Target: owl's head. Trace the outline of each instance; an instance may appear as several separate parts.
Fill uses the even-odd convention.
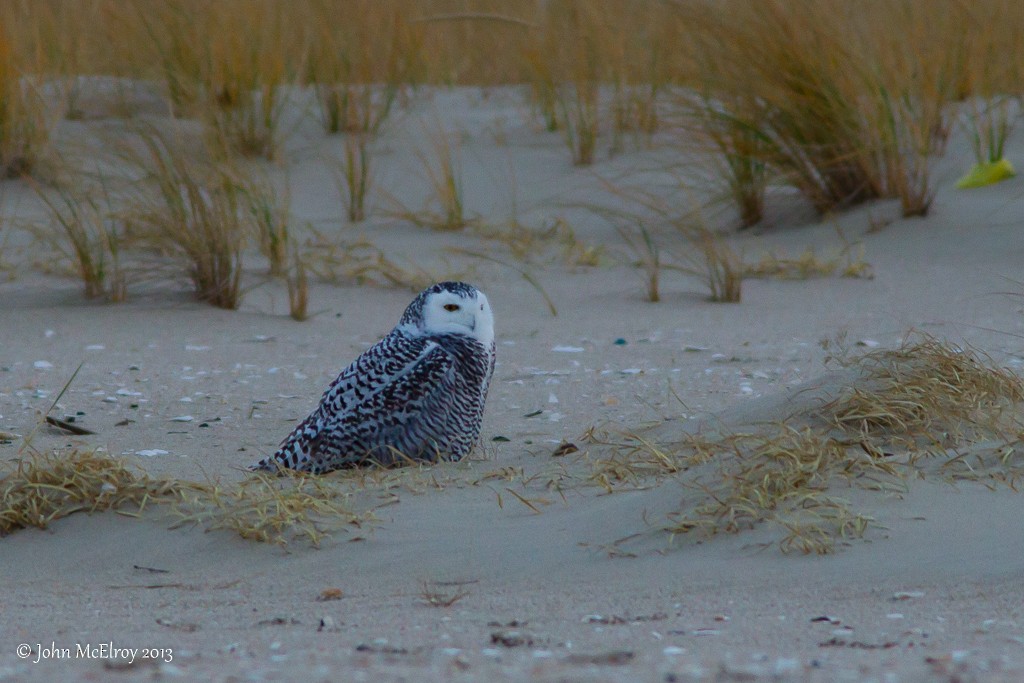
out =
[[[473,338],[488,346],[494,341],[494,330],[493,315],[486,295],[474,287],[463,282],[442,282],[432,286],[421,292],[407,308],[399,325],[414,328],[420,334],[462,334]]]

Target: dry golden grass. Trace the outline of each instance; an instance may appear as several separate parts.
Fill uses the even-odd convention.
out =
[[[390,115],[400,95],[409,84],[416,81],[416,67],[422,60],[420,31],[402,19],[400,6],[394,3],[357,0],[353,2],[314,2],[299,10],[308,12],[307,20],[311,28],[303,72],[303,80],[313,85],[321,123],[328,134],[344,133],[372,136],[377,134]],[[339,16],[346,16],[349,20],[339,21]]]
[[[418,150],[417,154],[424,176],[428,179],[434,200],[439,209],[439,212],[424,211],[416,216],[415,222],[440,230],[460,230],[471,222],[465,211],[465,196],[463,188],[461,154],[459,143],[441,129],[439,124],[425,136],[430,141],[430,151]]]
[[[269,275],[276,277],[285,275],[288,268],[288,260],[293,247],[290,231],[290,197],[288,189],[277,192],[267,178],[246,172],[237,167],[231,172],[239,194],[241,207],[238,208],[251,219],[251,226],[260,250],[269,262]]]
[[[390,258],[378,247],[366,240],[348,241],[334,239],[314,229],[310,229],[311,236],[304,247],[302,255],[305,270],[325,282],[367,284],[405,288],[417,292],[432,283],[445,279],[457,279],[457,273],[450,272],[444,274],[431,272],[414,265],[405,265]]]
[[[108,301],[121,302],[127,298],[127,274],[122,255],[127,239],[124,221],[117,213],[105,183],[100,182],[98,187],[87,187],[76,190],[59,181],[46,188],[32,181],[31,186],[45,206],[50,218],[48,226],[33,228],[46,244],[55,246],[57,251],[69,257],[84,287],[84,295],[88,298],[106,297]]]
[[[111,156],[100,161],[122,165],[114,172],[89,172],[61,156],[54,156],[61,178],[45,185],[29,180],[48,213],[48,224],[26,224],[33,233],[70,259],[75,274],[83,281],[87,298],[103,296],[113,301],[125,300],[129,280],[189,277],[199,299],[224,308],[237,308],[242,296],[243,251],[253,243],[268,260],[270,277],[286,277],[295,272],[289,263],[296,248],[291,232],[290,194],[287,185],[278,190],[260,168],[241,161],[217,160],[195,136],[177,135],[145,122],[134,127],[131,135],[110,138]],[[51,260],[40,265],[52,268]]]
[[[972,4],[944,2],[942,12],[918,3],[850,3],[795,0],[788,2],[689,4],[676,5],[689,22],[698,71],[699,98],[682,98],[681,109],[691,111],[696,135],[710,137],[712,151],[723,159],[720,172],[747,224],[756,217],[758,180],[753,162],[760,161],[771,177],[794,185],[822,212],[879,196],[899,197],[905,216],[922,215],[928,211],[934,190],[930,175],[930,157],[942,151],[952,104],[983,77],[993,78],[1010,91],[1020,74],[989,52],[992,39],[972,40],[977,31],[988,31],[978,15],[1005,11],[1015,16],[1021,11],[999,1]],[[1020,28],[1000,28],[998,53],[1012,53],[1021,38]]]
[[[864,260],[863,245],[851,245],[847,244],[830,256],[820,257],[814,249],[809,247],[795,257],[783,257],[773,252],[763,255],[757,262],[743,264],[743,276],[750,278],[773,278],[791,280],[801,280],[834,275],[838,273],[841,277],[862,278],[869,279],[873,277],[873,268]]]
[[[36,80],[28,78],[24,68],[18,62],[8,37],[10,29],[0,23],[0,72],[0,178],[13,178],[32,173],[37,167],[49,144],[52,124]]]
[[[152,7],[145,1],[88,0],[72,4],[43,0],[0,4],[0,23],[6,31],[0,50],[0,164],[6,174],[34,167],[49,135],[37,92],[47,79],[65,93],[67,111],[73,111],[78,74],[106,74],[161,83],[173,114],[204,121],[214,149],[273,157],[280,146],[286,98],[295,86],[312,85],[326,130],[375,134],[408,88],[424,83],[465,84],[528,83],[549,130],[562,127],[576,164],[596,160],[598,139],[610,129],[615,152],[629,130],[649,135],[662,124],[661,106],[710,152],[712,168],[746,226],[760,220],[767,182],[791,183],[823,212],[877,196],[900,197],[905,216],[927,213],[934,191],[929,160],[943,149],[957,100],[997,103],[965,112],[965,126],[985,156],[998,155],[1011,129],[1001,101],[1019,91],[1024,72],[1013,56],[1024,41],[1024,9],[1010,0],[940,1],[935,8],[919,3],[816,1],[625,3],[607,0],[299,0],[286,6],[276,0],[174,0]],[[359,216],[366,183],[351,182],[350,215]],[[440,213],[441,225],[459,224],[458,212],[448,203]],[[446,194],[452,196],[442,161],[430,161]]]
[[[345,139],[344,154],[340,162],[329,162],[346,209],[348,220],[354,223],[366,219],[366,198],[373,184],[372,144],[373,139],[372,135],[361,133],[348,133]]]
[[[707,225],[699,210],[677,217],[673,222],[673,227],[688,243],[688,247],[683,251],[677,251],[682,262],[686,264],[682,269],[702,277],[710,293],[710,300],[715,302],[736,303],[740,301],[742,292],[743,266],[741,257],[723,237]]]
[[[75,450],[65,454],[44,454],[29,450],[15,460],[5,464],[0,482],[0,537],[25,527],[46,528],[52,522],[77,512],[96,512],[108,510],[136,513],[142,512],[148,505],[171,502],[183,493],[181,483],[152,479],[121,460],[99,455],[94,452]]]
[[[863,535],[871,519],[851,511],[847,503],[834,493],[836,481],[897,476],[897,470],[882,459],[858,456],[849,450],[850,444],[809,428],[797,429],[783,424],[775,431],[764,434],[735,434],[709,441],[696,438],[684,443],[698,458],[723,462],[709,481],[695,481],[686,485],[704,495],[705,501],[690,509],[670,515],[669,533],[680,534],[696,531],[706,536],[722,532],[735,533],[769,522],[781,525],[790,532],[779,541],[784,552],[791,547],[806,552],[826,553],[832,551],[834,539]]]
[[[348,507],[348,496],[325,479],[284,471],[279,475],[255,473],[239,483],[225,486],[215,483],[185,493],[174,508],[179,520],[176,526],[191,524],[203,526],[208,530],[227,530],[237,533],[242,538],[284,546],[302,540],[317,548],[332,532],[365,522],[367,516],[354,513]]]
[[[847,87],[854,76],[846,71],[855,58],[831,3],[826,7],[807,2],[791,4],[771,2],[746,4],[730,3],[724,6],[696,5],[691,19],[701,29],[695,32],[700,41],[702,106],[708,109],[693,119],[699,122],[708,119],[729,124],[724,167],[735,177],[734,158],[759,153],[764,164],[796,187],[821,211],[875,196],[876,191],[858,164],[857,113]]]
[[[660,301],[660,273],[662,269],[671,269],[699,278],[707,288],[710,301],[731,303],[740,301],[742,291],[743,267],[742,259],[723,233],[710,226],[705,219],[704,209],[691,194],[683,180],[676,178],[678,192],[687,199],[679,201],[677,195],[667,199],[647,188],[621,187],[605,180],[602,185],[609,195],[621,200],[617,206],[606,204],[586,204],[582,206],[614,226],[642,272],[648,301]]]
[[[998,367],[986,356],[970,348],[955,348],[931,336],[919,335],[895,350],[873,351],[851,360],[863,374],[863,383],[851,387],[834,400],[823,406],[824,415],[844,431],[867,438],[909,440],[908,448],[917,449],[917,441],[923,439],[926,447],[934,444],[955,446],[969,440],[1007,438],[1019,425],[1003,425],[1002,420],[1009,409],[1024,400],[1024,388],[1019,377],[1007,369]]]
[[[770,523],[782,530],[777,542],[782,550],[826,554],[848,539],[862,536],[874,521],[841,496],[843,489],[902,491],[909,479],[936,475],[945,480],[973,480],[991,487],[1003,485],[1016,489],[1024,479],[1024,416],[1024,385],[1020,378],[974,350],[956,348],[928,336],[917,336],[894,350],[877,350],[857,357],[841,354],[854,379],[834,400],[823,398],[805,412],[788,416],[785,421],[741,433],[688,434],[666,445],[636,432],[614,440],[603,437],[591,439],[605,448],[588,457],[590,482],[605,489],[647,487],[669,479],[683,486],[684,503],[663,528],[673,535],[735,533]]]
[[[359,525],[369,519],[368,515],[353,513],[347,505],[349,496],[325,480],[288,474],[279,478],[258,473],[236,484],[205,483],[168,479],[153,479],[124,460],[76,449],[66,453],[42,453],[24,447],[20,457],[4,466],[0,473],[0,537],[26,527],[46,528],[52,522],[75,513],[112,510],[136,517],[149,507],[160,506],[171,509],[177,520],[175,526],[194,524],[210,530],[229,530],[246,539],[282,545],[303,541],[317,547],[331,532]]]
[[[149,64],[157,64],[174,113],[179,116],[196,116],[207,124],[211,143],[227,152],[274,159],[280,142],[280,122],[286,101],[283,86],[294,82],[302,54],[286,46],[297,37],[298,28],[280,3],[264,0],[249,3],[229,1],[220,3],[174,2],[153,7],[144,2],[133,2],[134,7],[120,18],[119,32],[137,35],[143,48],[130,62],[135,70],[149,71]],[[135,61],[143,56],[149,60],[146,68]],[[118,45],[127,43],[121,35]],[[143,77],[154,74],[136,73]]]
[[[163,246],[182,261],[199,299],[221,308],[236,309],[241,300],[242,251],[248,237],[258,232],[252,225],[259,211],[244,212],[246,202],[256,194],[241,183],[234,169],[224,165],[197,161],[181,142],[150,127],[140,128],[141,150],[125,147],[124,158],[131,168],[152,186],[138,184],[126,198],[125,211],[142,227],[151,243]]]
[[[304,258],[296,247],[292,253],[292,263],[287,275],[286,281],[289,301],[289,314],[296,321],[304,321],[309,317],[308,306],[308,277]]]
[[[466,211],[460,146],[458,140],[444,130],[440,123],[436,123],[431,127],[423,127],[423,137],[428,143],[428,149],[418,148],[415,153],[422,175],[431,190],[427,206],[417,211],[410,208],[397,197],[385,192],[385,197],[394,208],[388,211],[389,216],[424,227],[440,231],[456,231],[477,223],[478,218],[468,215]],[[349,179],[347,183],[351,191],[353,182]]]
[[[706,94],[702,99],[682,98],[680,107],[684,126],[694,137],[697,145],[710,152],[709,158],[722,195],[735,206],[739,216],[739,229],[755,225],[763,218],[766,187],[770,178],[766,151],[768,144],[758,118],[758,108],[756,102],[749,93],[715,94],[729,103],[721,105]]]

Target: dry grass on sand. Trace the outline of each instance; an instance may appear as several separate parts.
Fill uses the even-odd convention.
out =
[[[175,520],[174,526],[193,524],[202,526],[207,530],[229,529],[243,538],[284,546],[300,540],[316,547],[329,534],[363,522],[367,516],[352,512],[347,508],[348,496],[326,480],[294,475],[275,477],[257,473],[235,484],[203,483],[171,479],[154,479],[124,460],[76,449],[66,453],[42,453],[27,448],[24,455],[8,464],[0,479],[0,537],[28,527],[46,528],[53,522],[77,512],[100,512],[110,510],[129,516],[140,516],[148,507],[159,506],[167,508]]]
[[[682,488],[682,504],[660,528],[674,535],[696,534],[706,538],[721,532],[736,533],[769,523],[782,527],[783,535],[778,541],[782,550],[822,554],[834,551],[838,541],[863,536],[875,521],[846,499],[860,491],[904,492],[910,480],[934,476],[947,481],[978,481],[989,487],[1005,485],[1016,491],[1024,474],[1024,427],[1019,408],[1024,396],[1022,380],[976,350],[957,348],[923,335],[908,339],[896,350],[876,350],[854,358],[844,351],[838,359],[845,370],[810,388],[799,389],[788,398],[790,412],[777,420],[738,429],[717,429],[660,438],[647,434],[630,434],[614,443],[611,456],[592,460],[591,480],[608,490],[624,486],[650,486],[652,479],[672,480]]]
[[[765,413],[774,418],[742,421],[739,428],[703,427],[681,434],[671,423],[615,439],[592,436],[588,447],[559,454],[540,473],[529,476],[513,467],[500,470],[503,478],[520,482],[523,493],[504,489],[539,514],[531,490],[539,486],[559,492],[596,486],[607,492],[623,489],[651,489],[671,483],[679,487],[682,501],[656,528],[675,537],[704,537],[774,526],[783,532],[775,541],[782,551],[823,554],[877,526],[873,517],[850,501],[869,491],[902,494],[914,479],[932,477],[951,482],[968,480],[1016,490],[1024,473],[1020,404],[1024,398],[1022,380],[975,350],[956,347],[920,334],[893,350],[876,350],[855,357],[842,348],[833,356],[843,369],[775,400]],[[154,479],[120,460],[81,450],[43,455],[28,447],[26,456],[12,462],[0,482],[4,505],[0,518],[0,535],[31,525],[41,527],[75,512],[111,510],[135,516],[153,504],[167,508],[177,526],[193,524],[209,530],[230,530],[243,538],[285,546],[300,541],[316,547],[331,533],[372,522],[371,509],[394,502],[396,487],[415,493],[459,483],[473,467],[357,471],[341,477],[313,477],[291,473],[274,476],[256,473],[234,484]],[[474,472],[477,484],[491,477]]]

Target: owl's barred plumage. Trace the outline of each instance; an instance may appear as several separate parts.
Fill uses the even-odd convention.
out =
[[[274,471],[284,468],[316,474],[366,464],[393,465],[408,461],[461,460],[478,440],[485,401],[494,367],[495,350],[492,314],[485,294],[462,282],[442,282],[425,289],[409,305],[395,328],[346,368],[327,388],[317,408],[287,436],[273,455],[261,461],[251,469]]]

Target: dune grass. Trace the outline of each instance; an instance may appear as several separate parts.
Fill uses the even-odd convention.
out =
[[[926,214],[934,192],[929,160],[941,151],[953,103],[972,73],[992,68],[967,41],[965,30],[976,29],[970,6],[950,2],[941,15],[915,3],[874,3],[858,7],[839,2],[793,2],[679,5],[693,25],[700,97],[681,97],[680,109],[691,112],[693,134],[710,138],[710,148],[723,159],[721,171],[746,225],[757,219],[757,181],[751,171],[763,166],[773,180],[793,185],[822,213],[877,197],[899,197],[905,217]]]
[[[309,316],[308,304],[309,298],[309,286],[305,258],[300,252],[298,248],[293,248],[291,264],[286,276],[286,281],[289,303],[289,314],[296,321],[305,321]]]
[[[353,132],[346,135],[344,142],[344,151],[341,159],[328,161],[344,204],[349,222],[355,223],[363,221],[367,216],[366,200],[374,183],[373,144],[374,138],[371,134]]]
[[[236,167],[231,171],[240,196],[240,210],[251,220],[250,224],[260,250],[269,262],[269,275],[276,277],[285,276],[294,241],[291,234],[290,192],[287,186],[281,191],[276,190],[269,179]]]
[[[160,85],[172,116],[202,123],[209,148],[223,162],[238,154],[276,159],[289,129],[290,103],[309,95],[325,131],[347,134],[345,171],[347,212],[351,221],[361,221],[372,176],[369,142],[420,84],[525,84],[548,130],[561,130],[574,163],[587,166],[603,158],[600,142],[611,133],[610,152],[622,151],[625,134],[669,134],[700,145],[706,168],[737,211],[741,228],[761,221],[768,185],[790,185],[822,214],[877,197],[898,197],[905,217],[927,214],[936,189],[931,170],[959,114],[980,158],[1000,157],[1013,125],[1006,101],[1020,91],[1024,70],[1010,56],[1024,40],[1024,9],[1005,0],[939,1],[939,10],[917,3],[847,3],[837,0],[698,3],[625,3],[612,0],[466,0],[299,0],[286,7],[276,0],[172,1],[153,7],[141,0],[118,6],[108,0],[77,3],[3,3],[0,7],[0,173],[16,176],[37,167],[51,139],[47,105],[73,114],[79,75],[102,74]],[[434,226],[452,230],[468,223],[455,144],[433,141],[423,164],[438,207],[407,214]],[[718,258],[721,242],[680,233],[687,245]],[[738,289],[723,281],[713,296],[726,301],[738,297]],[[214,283],[231,306],[231,276]],[[274,247],[272,262],[279,273],[287,251]],[[53,90],[63,93],[56,103],[41,96]]]
[[[85,451],[75,451],[66,455],[32,453],[27,457],[6,464],[5,471],[0,481],[0,537],[22,528],[33,527],[44,529],[54,521],[79,511],[94,512],[129,507],[135,511],[141,511],[150,503],[156,504],[170,499],[177,493],[174,487],[152,481],[127,467],[126,463]]]
[[[832,276],[837,274],[843,277],[871,279],[873,275],[873,270],[870,264],[864,260],[864,248],[862,244],[846,244],[824,256],[820,256],[816,250],[810,247],[795,256],[783,256],[773,252],[766,253],[756,261],[743,264],[743,277],[750,278],[800,280]]]
[[[850,387],[834,400],[823,406],[824,415],[846,433],[872,438],[916,440],[903,447],[915,450],[943,444],[955,446],[968,440],[1008,438],[1013,434],[1002,421],[1009,408],[1024,400],[1024,385],[1019,377],[1007,369],[996,366],[991,360],[976,350],[951,346],[931,337],[922,336],[895,350],[875,351],[842,362],[854,365],[863,372],[864,385]]]
[[[224,485],[213,483],[184,492],[173,511],[179,519],[175,526],[194,524],[209,530],[230,530],[245,539],[285,546],[302,540],[316,548],[333,531],[364,522],[366,517],[353,513],[347,506],[348,496],[325,479],[287,472],[281,476],[256,473],[236,484]]]
[[[74,189],[61,182],[54,182],[49,188],[32,181],[31,186],[44,205],[50,218],[49,225],[34,230],[46,244],[55,244],[58,251],[66,254],[74,264],[77,273],[83,284],[85,296],[90,299],[101,297],[113,302],[123,302],[127,297],[127,275],[122,256],[127,240],[124,222],[118,214],[105,184],[101,181],[98,186]]]
[[[174,526],[197,525],[208,530],[228,530],[245,539],[284,546],[302,542],[316,547],[332,532],[365,522],[368,515],[353,513],[347,505],[349,496],[325,480],[298,476],[270,477],[258,474],[233,484],[152,478],[123,458],[114,458],[91,451],[77,449],[66,452],[42,453],[29,448],[0,470],[0,538],[27,527],[46,528],[55,521],[79,512],[93,513],[111,510],[134,517],[153,507],[168,511],[175,520]]]
[[[726,235],[709,224],[705,216],[705,207],[700,205],[682,178],[673,177],[675,193],[667,199],[650,188],[620,186],[605,180],[602,184],[608,194],[622,200],[618,206],[601,203],[592,203],[582,206],[597,216],[611,223],[616,229],[643,275],[647,300],[654,302],[660,301],[660,279],[662,269],[670,269],[698,278],[706,286],[710,301],[728,303],[740,302],[744,269],[741,255],[733,248]]]
[[[52,125],[51,116],[45,109],[45,103],[38,89],[38,81],[27,77],[25,66],[18,63],[18,56],[14,54],[9,36],[10,29],[5,26],[0,31],[0,179],[14,178],[33,173],[37,168],[49,145]]]
[[[1024,477],[1024,418],[1021,413],[1024,396],[1023,380],[973,349],[955,347],[924,334],[908,338],[901,347],[854,356],[842,352],[838,356],[856,378],[835,399],[823,398],[805,412],[790,415],[783,421],[740,432],[686,434],[667,444],[635,432],[613,442],[603,437],[593,439],[609,448],[604,456],[590,460],[590,482],[607,490],[651,485],[652,481],[674,481],[683,489],[683,505],[670,515],[662,529],[672,535],[705,538],[721,533],[737,533],[770,524],[781,532],[775,541],[784,552],[829,553],[852,538],[863,536],[875,523],[842,494],[856,490],[902,492],[910,480],[923,477],[949,481],[973,480],[989,486],[1004,485],[1016,490]]]
[[[247,238],[258,232],[253,226],[254,212],[245,213],[245,202],[250,197],[229,166],[197,160],[181,142],[150,127],[142,127],[139,134],[142,149],[125,147],[124,160],[151,186],[138,185],[126,199],[126,210],[145,231],[149,242],[164,247],[182,262],[198,299],[221,308],[236,309],[241,301],[242,251]]]
[[[419,32],[401,17],[401,7],[393,3],[358,0],[345,5],[328,2],[312,2],[298,12],[307,11],[311,31],[307,39],[308,50],[303,67],[303,81],[312,85],[321,124],[327,134],[343,133],[376,136],[393,111],[400,95],[416,78],[415,67],[422,59]],[[350,20],[339,21],[339,14]]]
[[[426,148],[416,148],[415,155],[422,176],[430,190],[426,206],[419,210],[411,209],[399,198],[389,194],[385,195],[394,208],[387,212],[393,217],[424,227],[439,231],[458,231],[477,222],[477,217],[467,214],[460,145],[454,135],[445,131],[439,122],[423,128],[423,137],[427,142]],[[352,181],[348,180],[351,195]],[[352,174],[347,171],[346,178]]]

